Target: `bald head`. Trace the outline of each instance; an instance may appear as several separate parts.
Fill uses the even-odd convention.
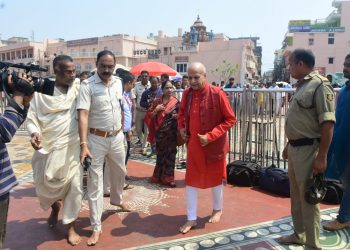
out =
[[[192,70],[203,74],[206,74],[206,69],[204,65],[202,63],[198,62],[193,62],[195,63],[191,63],[188,69],[188,71]]]
[[[188,68],[188,77],[190,84],[191,88],[194,90],[199,90],[203,88],[206,82],[206,69],[204,65],[202,63],[198,62],[193,62]]]

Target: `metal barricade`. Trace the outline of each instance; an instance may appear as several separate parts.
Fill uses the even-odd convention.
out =
[[[273,164],[281,168],[288,168],[288,162],[282,159],[282,153],[287,141],[284,129],[285,119],[289,105],[289,101],[295,89],[260,89],[237,88],[233,89],[224,89],[229,99],[231,107],[237,117],[237,122],[234,127],[229,130],[229,147],[228,162],[239,160],[254,162],[258,163],[262,166],[269,166]],[[186,146],[181,146],[178,150],[178,161],[183,160],[186,155]],[[182,90],[176,90],[175,93],[178,99],[181,100],[182,94]],[[336,100],[340,89],[335,89]]]

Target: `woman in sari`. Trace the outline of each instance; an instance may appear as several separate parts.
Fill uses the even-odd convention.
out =
[[[168,185],[171,187],[176,187],[174,176],[175,162],[177,150],[177,115],[179,106],[179,102],[173,93],[174,87],[170,81],[164,81],[162,84],[163,95],[155,100],[147,112],[146,118],[145,120],[149,128],[149,134],[148,139],[151,143],[156,142],[156,149],[157,157],[156,164],[151,181],[153,183],[160,183],[164,185]]]

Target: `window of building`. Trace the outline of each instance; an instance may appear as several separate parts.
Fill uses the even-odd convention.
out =
[[[27,51],[26,50],[22,50],[22,58],[27,58]]]
[[[76,64],[75,67],[76,67],[76,71],[79,72],[81,71],[81,64]]]
[[[108,50],[108,47],[104,47],[104,50]]]
[[[92,70],[92,65],[88,63],[89,64],[85,64],[85,70],[90,71]]]
[[[5,61],[6,59],[6,54],[4,53],[1,55],[2,61]]]
[[[314,44],[314,38],[309,38],[308,42],[309,46],[315,45]]]
[[[334,57],[329,57],[328,59],[328,63],[331,64],[335,63],[334,62]]]
[[[16,59],[15,56],[15,52],[11,52],[11,60],[15,60]]]
[[[21,51],[16,51],[16,59],[21,59]]]
[[[33,49],[29,49],[28,52],[28,58],[33,58]]]
[[[165,47],[163,48],[164,52],[163,54],[166,55],[168,54],[168,47]]]
[[[187,71],[187,63],[178,63],[176,66],[177,72],[182,73],[186,73]]]
[[[328,36],[328,44],[334,44],[334,33],[329,33]]]
[[[10,52],[6,53],[6,60],[11,60],[10,57],[10,53],[8,53]]]

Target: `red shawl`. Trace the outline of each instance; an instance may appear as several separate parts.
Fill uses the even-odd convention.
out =
[[[147,111],[144,121],[146,124],[148,128],[148,137],[147,139],[152,145],[155,141],[155,135],[159,128],[161,127],[165,117],[167,115],[174,111],[175,107],[178,102],[177,98],[171,96],[169,102],[165,105],[165,109],[161,112],[158,113],[152,120],[151,115],[151,114],[156,107],[160,104],[163,104],[163,98],[161,97],[155,100]]]

